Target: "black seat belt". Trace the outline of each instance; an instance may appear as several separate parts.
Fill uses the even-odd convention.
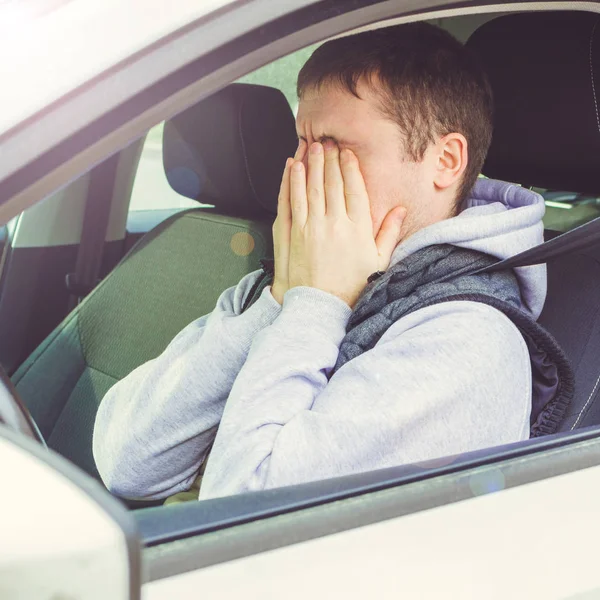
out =
[[[501,260],[475,272],[491,272],[508,268],[528,266],[544,263],[587,248],[594,243],[600,243],[600,216],[595,219],[557,236],[539,245],[533,247],[506,259]]]
[[[501,260],[489,266],[474,270],[471,274],[491,272],[511,268],[529,266],[548,262],[552,260],[587,248],[595,243],[600,244],[600,217],[597,218],[549,240],[506,259]],[[243,307],[242,312],[248,309],[258,298],[273,276],[273,259],[262,259],[263,272],[250,291]],[[447,277],[452,278],[454,273]],[[384,273],[380,271],[380,275]]]
[[[99,276],[110,213],[119,157],[119,152],[91,170],[87,198],[82,225],[82,232],[75,265],[75,271],[66,275],[66,287],[70,294],[68,308],[69,312],[97,285]]]

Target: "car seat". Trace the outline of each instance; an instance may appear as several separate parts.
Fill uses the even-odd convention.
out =
[[[493,90],[495,109],[493,141],[483,171],[485,175],[539,188],[565,190],[600,196],[600,121],[598,104],[600,91],[600,17],[586,12],[527,13],[502,16],[484,24],[472,35],[467,44],[478,56],[487,72]],[[567,255],[548,264],[548,294],[540,321],[557,339],[569,357],[575,372],[575,398],[561,426],[561,431],[600,424],[600,365],[600,240],[584,251]]]
[[[293,155],[297,144],[294,116],[284,95],[276,89],[255,85],[233,84],[168,121],[164,128],[163,161],[169,183],[178,193],[212,206],[180,212],[157,227],[142,238],[102,283],[52,332],[15,373],[12,380],[49,446],[92,475],[98,477],[92,454],[92,435],[97,406],[108,389],[138,366],[161,353],[178,332],[195,319],[212,311],[219,295],[250,272],[259,268],[261,257],[272,256],[272,224],[276,214],[278,190],[286,158]]]

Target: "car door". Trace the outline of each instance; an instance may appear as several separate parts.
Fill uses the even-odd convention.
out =
[[[596,598],[600,592],[600,581],[593,553],[586,550],[599,529],[600,510],[593,492],[600,483],[598,431],[582,431],[569,438],[559,436],[472,455],[301,486],[179,506],[136,511],[135,515],[146,546],[143,555],[148,574],[143,597],[154,600],[199,594],[252,598],[457,598],[539,599]]]
[[[5,600],[20,600],[36,598],[78,598],[82,600],[99,600],[107,597],[116,600],[139,600],[141,591],[140,537],[133,516],[97,483],[62,457],[48,449],[10,382],[0,367],[0,459],[3,465],[3,494],[0,503],[0,528],[2,532],[2,544],[0,548],[0,596]]]

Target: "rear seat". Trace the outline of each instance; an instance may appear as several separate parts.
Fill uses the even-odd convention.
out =
[[[297,143],[294,118],[286,99],[278,90],[261,86],[234,84],[165,123],[163,157],[167,178],[174,189],[183,195],[214,207],[185,211],[164,222],[144,237],[102,283],[50,335],[16,372],[13,381],[49,446],[94,476],[98,477],[92,454],[92,431],[98,403],[111,386],[141,364],[158,355],[182,328],[197,318],[210,312],[223,290],[236,284],[244,275],[260,267],[259,259],[272,255],[272,224],[276,214],[278,189],[286,158],[294,154]]]
[[[542,188],[563,190],[600,195],[600,119],[598,109],[600,98],[600,27],[596,27],[600,17],[581,12],[536,13],[503,16],[486,23],[475,32],[467,44],[478,54],[489,75],[495,98],[495,124],[493,141],[484,169],[487,176]],[[576,376],[575,398],[560,429],[564,431],[600,424],[600,248],[600,240],[586,251],[552,261],[548,266],[548,296],[540,321],[557,339],[571,360]]]

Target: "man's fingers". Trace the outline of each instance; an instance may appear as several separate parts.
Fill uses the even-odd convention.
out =
[[[309,216],[319,217],[325,214],[324,166],[324,150],[321,143],[315,142],[310,147],[308,153],[308,173],[306,187],[306,191],[308,202],[308,212]]]
[[[338,146],[333,141],[329,140],[324,145],[325,155],[324,178],[326,213],[331,216],[346,216],[346,202],[344,194],[344,182],[340,166],[340,154]]]
[[[295,161],[291,167],[290,176],[290,189],[292,217],[292,225],[300,227],[304,227],[307,221],[309,208],[307,198],[307,186],[304,166],[302,162]]]
[[[301,161],[304,159],[306,153],[307,147],[307,143],[304,139],[300,139],[296,153],[294,157],[294,160]]]
[[[300,139],[294,158],[289,158],[287,159],[283,174],[278,199],[278,216],[282,216],[280,220],[286,223],[291,220],[290,193],[290,170],[295,160],[303,160],[306,153],[307,144],[304,140]]]
[[[349,218],[354,221],[358,221],[362,219],[371,219],[369,200],[364,180],[358,164],[358,160],[353,152],[348,149],[344,149],[340,154],[340,162],[344,185],[344,189],[346,205],[346,210]]]
[[[395,207],[385,217],[376,238],[376,245],[379,256],[379,263],[378,267],[381,271],[387,269],[393,252],[401,239],[402,228],[407,212],[405,207]]]
[[[282,222],[286,223],[291,220],[290,197],[290,170],[294,160],[288,157],[284,170],[278,198],[278,207],[277,212],[278,216]]]

